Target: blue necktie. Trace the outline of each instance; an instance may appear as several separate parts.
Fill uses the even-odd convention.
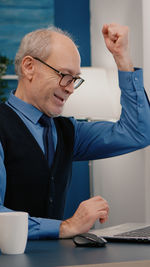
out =
[[[54,147],[52,135],[51,118],[44,114],[43,114],[39,120],[39,122],[44,128],[43,135],[43,139],[45,152],[45,156],[48,162],[49,167],[51,167],[53,161],[54,153]]]

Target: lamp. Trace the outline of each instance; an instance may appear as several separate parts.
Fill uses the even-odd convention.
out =
[[[109,120],[113,119],[114,120],[119,118],[121,108],[120,104],[120,91],[118,85],[118,77],[117,70],[114,69],[108,70],[102,68],[94,67],[81,67],[81,76],[86,80],[79,89],[75,90],[74,92],[67,101],[65,105],[64,110],[62,115],[67,116],[73,116],[78,119],[87,118],[94,120],[96,119],[101,120]]]

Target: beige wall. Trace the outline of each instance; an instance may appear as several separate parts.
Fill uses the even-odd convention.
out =
[[[145,149],[122,156],[117,157],[110,159],[99,160],[93,162],[93,194],[95,195],[100,194],[108,200],[110,205],[110,217],[108,223],[104,226],[118,224],[126,222],[141,222],[150,221],[150,204],[149,206],[150,199],[149,195],[150,184],[149,173],[150,175],[149,160],[150,153],[149,148],[145,151]],[[147,44],[146,49],[150,51],[150,40],[143,43],[143,31],[142,0],[128,0],[124,1],[120,0],[90,0],[91,16],[91,38],[92,60],[92,65],[107,68],[114,68],[115,66],[113,59],[109,52],[106,50],[101,32],[102,27],[104,23],[116,22],[124,25],[128,25],[130,29],[130,37],[131,55],[133,60],[134,66],[143,66],[143,45]],[[144,66],[149,65],[149,58],[146,53],[144,60]],[[150,88],[150,75],[147,73],[147,83]],[[148,19],[150,7],[145,7]],[[144,0],[146,5],[148,4],[148,0]],[[99,227],[99,223],[97,223],[95,227]],[[145,33],[145,39],[147,39],[147,34]],[[115,105],[120,105],[117,101]],[[118,101],[118,95],[115,100]]]
[[[142,4],[143,4],[142,8],[143,14],[143,38],[143,59],[144,79],[144,83],[146,91],[150,100],[150,62],[149,64],[150,60],[150,1],[148,0],[142,0]],[[150,147],[149,147],[145,149],[145,186],[146,192],[145,196],[146,210],[146,221],[150,222]]]
[[[130,37],[131,53],[133,60],[135,66],[141,66],[143,61],[142,58],[142,0],[124,0],[126,1],[120,0],[90,0],[91,20],[91,45],[92,61],[92,65],[102,67],[111,68],[115,66],[114,61],[112,57],[105,47],[101,31],[103,24],[108,23],[115,22],[120,24],[129,26],[130,30]]]

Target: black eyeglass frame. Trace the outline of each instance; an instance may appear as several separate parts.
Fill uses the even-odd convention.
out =
[[[77,85],[74,86],[74,89],[77,89],[85,80],[80,77],[81,76],[73,76],[70,74],[65,74],[51,66],[39,58],[37,57],[32,57],[36,60],[37,60],[45,65],[56,72],[61,76],[61,78],[59,82],[59,85],[63,87],[65,87],[72,83],[73,80],[74,82],[74,83],[78,80],[79,80],[77,84]],[[64,77],[68,75],[72,77],[72,80],[68,81],[69,82],[65,85],[62,85],[61,82]]]

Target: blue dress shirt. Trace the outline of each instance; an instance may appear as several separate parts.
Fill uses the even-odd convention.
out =
[[[121,91],[121,97],[122,113],[119,121],[117,123],[105,121],[92,122],[78,121],[71,117],[70,119],[74,126],[75,132],[74,153],[73,160],[75,161],[99,159],[124,154],[144,147],[150,144],[150,109],[148,100],[143,87],[143,73],[141,69],[135,69],[135,72],[123,72],[119,71],[119,84]],[[43,131],[43,127],[37,122],[43,113],[33,106],[19,99],[11,92],[7,103],[18,115],[23,121],[37,141],[44,153],[43,137],[42,139]],[[29,215],[29,227],[28,238],[32,239],[55,238],[59,238],[59,229],[61,221],[57,220],[31,217]],[[4,152],[0,142],[0,212],[11,211],[4,206],[4,201],[6,186],[6,171],[4,163]],[[52,132],[55,150],[57,143],[57,134],[53,119],[52,121]]]

